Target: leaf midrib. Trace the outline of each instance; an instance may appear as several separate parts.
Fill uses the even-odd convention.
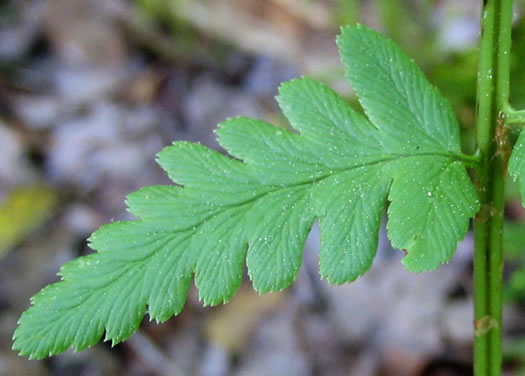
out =
[[[372,161],[359,164],[348,167],[336,169],[331,169],[327,167],[331,172],[308,180],[284,186],[277,187],[243,201],[233,204],[224,205],[220,208],[228,208],[237,207],[255,201],[268,194],[276,192],[283,189],[287,189],[304,186],[317,183],[332,176],[359,168],[377,165],[382,163],[386,163],[401,159],[430,156],[450,159],[454,161],[460,161],[462,162],[467,161],[461,157],[463,156],[440,153],[426,152],[428,153],[408,154],[397,154]],[[216,214],[212,214],[201,222],[205,222],[209,218]],[[179,230],[184,232],[187,228]]]
[[[240,202],[225,205],[218,207],[216,211],[204,218],[200,223],[175,230],[175,233],[191,230],[195,231],[197,228],[221,211],[235,208],[239,208],[245,205],[250,204],[267,195],[285,189],[308,187],[308,186],[322,181],[332,176],[356,169],[377,165],[382,163],[386,163],[402,159],[432,156],[433,157],[446,158],[453,161],[468,162],[468,160],[460,155],[442,153],[428,152],[423,153],[411,154],[404,153],[400,154],[395,154],[372,161],[337,169],[326,168],[331,172],[314,178],[284,186],[278,186],[272,185],[274,188],[255,196]],[[158,233],[173,233],[172,229],[171,230],[158,231]]]

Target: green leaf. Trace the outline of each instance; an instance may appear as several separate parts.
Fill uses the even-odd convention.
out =
[[[509,161],[508,167],[509,173],[511,176],[518,184],[522,200],[522,203],[525,207],[525,132],[521,131],[512,151]]]
[[[163,321],[181,311],[193,276],[200,297],[206,306],[228,301],[240,285],[245,261],[254,287],[259,292],[277,291],[289,286],[296,277],[300,267],[304,242],[315,220],[319,221],[321,229],[320,273],[323,278],[338,284],[353,281],[369,269],[375,255],[381,217],[388,200],[388,234],[394,246],[407,250],[404,265],[411,271],[430,270],[449,260],[479,206],[475,191],[465,169],[465,161],[471,164],[473,160],[460,152],[458,127],[449,105],[427,81],[417,67],[391,42],[373,30],[359,26],[344,28],[338,40],[347,75],[372,123],[349,107],[334,91],[322,84],[307,78],[293,80],[281,86],[278,101],[284,113],[297,133],[278,128],[259,120],[236,118],[222,123],[217,131],[219,142],[234,159],[196,144],[178,142],[160,152],[158,162],[178,185],[146,187],[130,195],[127,201],[129,209],[139,220],[109,224],[96,231],[89,241],[97,253],[67,263],[60,271],[61,281],[45,288],[32,299],[33,304],[22,316],[14,335],[14,349],[36,359],[59,353],[69,347],[80,350],[96,343],[105,332],[105,339],[117,343],[129,337],[137,328],[146,312],[154,320]]]

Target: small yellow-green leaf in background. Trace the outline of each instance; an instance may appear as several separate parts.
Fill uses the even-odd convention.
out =
[[[0,257],[4,256],[11,248],[21,241],[48,219],[56,202],[56,193],[51,189],[45,186],[38,185],[38,186],[25,187],[17,188],[10,192],[7,196],[0,204]]]

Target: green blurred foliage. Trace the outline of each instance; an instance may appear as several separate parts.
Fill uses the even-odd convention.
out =
[[[513,43],[512,50],[511,73],[511,104],[517,109],[521,109],[525,108],[525,23],[522,18],[519,23],[513,28]]]
[[[11,24],[15,21],[17,17],[16,10],[13,4],[7,1],[5,2],[0,2],[0,27],[4,27]]]
[[[345,25],[359,23],[360,5],[358,0],[337,0],[337,5],[335,9],[334,14],[335,23],[339,25]]]
[[[159,24],[169,32],[174,39],[177,49],[190,54],[197,46],[198,41],[195,30],[183,19],[177,16],[177,7],[182,0],[135,0],[141,21],[150,24]]]

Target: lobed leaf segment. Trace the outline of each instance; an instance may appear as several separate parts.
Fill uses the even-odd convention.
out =
[[[137,328],[146,313],[160,323],[182,310],[193,277],[204,305],[215,305],[229,300],[240,285],[245,261],[254,287],[260,293],[285,289],[295,279],[300,268],[304,242],[315,220],[319,220],[321,232],[320,274],[335,285],[353,281],[369,269],[375,255],[382,213],[388,201],[388,235],[394,247],[408,251],[402,262],[410,271],[419,272],[432,269],[449,260],[468,228],[469,220],[479,209],[477,195],[465,168],[473,159],[460,151],[459,127],[449,104],[427,80],[417,66],[390,41],[377,32],[363,26],[345,27],[337,40],[347,77],[358,96],[368,120],[350,107],[329,87],[308,78],[296,79],[281,85],[277,100],[295,132],[275,127],[262,121],[242,117],[228,120],[218,126],[218,140],[234,159],[197,144],[177,142],[158,153],[158,161],[177,185],[145,187],[127,198],[128,210],[140,220],[112,223],[102,227],[90,237],[91,247],[99,252],[66,263],[60,270],[61,281],[48,286],[32,298],[32,305],[21,317],[14,335],[14,349],[32,358],[41,358],[59,353],[70,347],[81,350],[98,342],[103,335],[114,344],[127,339]]]

